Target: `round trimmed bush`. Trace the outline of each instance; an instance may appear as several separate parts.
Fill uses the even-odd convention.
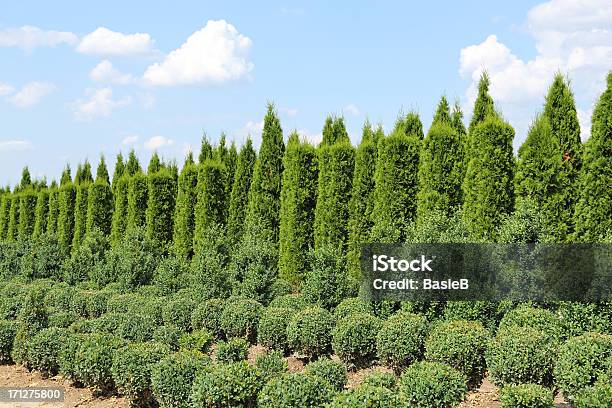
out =
[[[458,405],[464,398],[467,391],[466,379],[460,372],[445,364],[434,362],[421,361],[413,364],[405,370],[400,379],[399,387],[400,393],[406,404],[411,407],[434,408],[449,408]]]
[[[553,313],[548,310],[532,307],[528,305],[522,305],[508,312],[501,320],[499,326],[499,330],[514,326],[525,327],[530,327],[542,331],[551,337],[552,339],[559,340],[562,334],[562,327],[561,322]]]
[[[230,340],[217,342],[217,348],[215,353],[215,357],[218,362],[223,363],[231,363],[236,362],[247,359],[248,353],[249,344],[245,339],[241,338],[231,338]]]
[[[80,319],[80,318],[75,312],[71,311],[59,311],[49,315],[48,320],[48,326],[51,327],[67,328]]]
[[[184,351],[168,355],[152,366],[151,371],[151,385],[154,396],[161,408],[187,408],[191,406],[189,402],[189,396],[191,392],[192,385],[198,372],[204,369],[211,359],[199,352],[188,351]]]
[[[327,381],[317,376],[312,376],[301,373],[296,373],[292,374],[286,374],[272,380],[264,386],[258,396],[258,408],[313,408],[323,406],[331,401],[335,393],[333,389]]]
[[[166,345],[157,343],[132,343],[117,350],[114,355],[111,370],[113,378],[119,392],[124,395],[136,406],[149,406],[153,405],[153,400],[151,388],[151,369],[153,365],[159,361],[171,351]]]
[[[499,308],[505,307],[505,303],[503,302],[498,303],[490,301],[450,301],[446,303],[444,311],[444,318],[447,320],[456,320],[479,321],[485,327],[490,330],[494,330],[498,323],[501,316]]]
[[[377,387],[384,387],[393,390],[397,387],[397,380],[396,376],[392,373],[388,372],[377,371],[373,371],[365,376],[363,380],[362,384]]]
[[[225,300],[221,299],[209,299],[198,305],[194,310],[191,317],[191,323],[194,330],[205,329],[211,332],[218,338],[222,335],[221,324],[221,315],[225,306]]]
[[[515,326],[499,331],[491,342],[485,354],[486,362],[492,381],[499,386],[524,383],[531,383],[545,385],[550,385],[552,378],[552,370],[556,353],[556,345],[547,334],[530,327],[519,327]]]
[[[385,387],[380,387],[364,384],[356,388],[349,390],[337,395],[331,403],[326,407],[331,408],[402,408],[404,405],[398,394]]]
[[[344,318],[353,314],[373,314],[373,309],[372,304],[358,297],[353,297],[342,300],[334,310],[334,317],[336,321],[338,321]]]
[[[255,362],[255,366],[260,370],[262,378],[265,384],[271,379],[279,376],[288,372],[288,365],[282,354],[278,351],[270,351],[270,352],[257,356]]]
[[[152,341],[160,343],[165,344],[173,351],[179,351],[179,342],[181,337],[183,333],[179,328],[172,326],[158,326],[154,331],[152,337]]]
[[[59,364],[58,357],[60,351],[70,334],[66,329],[53,327],[44,329],[39,332],[28,340],[27,351],[27,361],[30,368],[40,371],[45,377],[57,374],[59,370]]]
[[[243,337],[253,344],[256,340],[257,336],[257,328],[259,320],[263,310],[263,306],[257,301],[250,299],[234,297],[235,298],[229,298],[221,315],[221,327],[226,337]]]
[[[312,359],[329,354],[331,350],[331,335],[334,325],[333,317],[329,311],[319,307],[312,307],[296,313],[290,321],[287,327],[287,337],[289,345],[292,349]]]
[[[181,350],[189,350],[198,351],[207,354],[212,344],[214,337],[211,333],[205,330],[195,330],[194,332],[188,333],[183,334],[179,339],[178,343]]]
[[[125,294],[114,294],[109,297],[107,301],[107,313],[125,313],[134,312],[139,306],[143,301],[142,296],[132,293],[127,293]]]
[[[58,356],[58,365],[59,371],[65,378],[70,379],[76,382],[80,382],[77,377],[76,366],[77,363],[76,356],[79,348],[87,336],[83,334],[75,334],[71,332],[66,338],[59,351]]]
[[[268,307],[271,308],[288,308],[296,310],[302,310],[310,306],[308,303],[301,295],[295,294],[287,294],[275,298],[271,301]]]
[[[163,307],[167,302],[167,299],[163,297],[145,297],[139,305],[134,308],[133,314],[139,314],[147,317],[153,320],[155,325],[163,325],[163,319],[162,315]]]
[[[609,408],[612,404],[612,382],[608,381],[597,381],[594,386],[586,387],[575,396],[574,401],[575,408]]]
[[[285,279],[277,278],[270,286],[270,295],[272,299],[292,293],[293,289],[292,284]]]
[[[86,336],[78,349],[74,358],[75,363],[75,371],[76,377],[87,386],[102,391],[111,391],[114,387],[114,383],[111,370],[113,356],[116,350],[124,345],[122,341],[112,335],[94,333]]]
[[[257,369],[251,366],[246,361],[234,362],[236,363],[214,365],[207,369],[202,371],[196,378],[193,384],[190,397],[191,407],[257,407],[257,395],[263,385],[261,377]]]
[[[432,330],[425,343],[425,358],[430,361],[435,361],[447,364],[464,374],[468,379],[468,386],[474,387],[481,383],[486,368],[486,364],[484,355],[489,341],[489,332],[478,322],[460,321],[443,322]]]
[[[376,346],[377,336],[382,326],[382,322],[376,317],[370,314],[362,313],[350,315],[339,321],[336,325],[332,333],[332,340],[333,350],[343,362],[347,364],[349,368],[359,368],[369,366],[376,357]]]
[[[98,324],[97,319],[89,320],[83,319],[79,319],[71,324],[68,328],[70,332],[75,333],[81,334],[92,333],[98,331]]]
[[[184,331],[188,331],[191,330],[191,316],[197,304],[193,300],[186,298],[179,298],[165,304],[162,309],[162,317],[165,325],[175,326]]]
[[[406,312],[400,312],[395,314],[385,321],[377,336],[376,346],[379,359],[381,363],[387,365],[397,373],[421,357],[427,328],[427,324],[424,317],[414,314]]]
[[[326,380],[335,390],[339,391],[343,390],[346,385],[348,380],[346,367],[342,363],[334,361],[325,357],[317,360],[306,365],[305,369],[305,373],[311,375],[318,376]]]
[[[147,316],[128,313],[124,315],[122,320],[119,324],[116,331],[116,335],[126,340],[137,342],[145,342],[152,339],[153,329],[155,324],[154,320]]]
[[[17,322],[13,321],[5,320],[0,320],[0,364],[4,364],[12,362],[11,354],[13,346],[14,340],[17,330],[18,326]]]
[[[108,305],[108,301],[110,297],[110,293],[102,291],[88,292],[85,297],[86,301],[86,307],[87,315],[92,318],[96,318],[101,316],[107,312]]]
[[[566,301],[568,302],[559,302],[556,313],[560,320],[563,327],[564,338],[568,338],[578,336],[588,332],[612,333],[612,319],[609,318],[612,313],[612,302],[590,303],[585,303]]]
[[[257,343],[268,348],[285,352],[289,351],[289,346],[287,338],[287,326],[290,320],[296,312],[295,309],[270,307],[265,310],[260,319],[257,332]]]
[[[121,313],[109,312],[96,319],[92,319],[94,330],[103,333],[112,334],[116,333],[119,327],[124,320],[126,315],[125,313]]]
[[[536,384],[519,384],[517,385],[509,385],[502,388],[500,392],[500,399],[502,408],[553,408],[553,394],[551,390]]]
[[[571,400],[583,389],[594,384],[600,378],[606,375],[610,376],[612,369],[612,335],[593,333],[588,333],[583,335],[569,339],[559,348],[559,355],[554,370],[555,384],[562,390],[565,397]]]

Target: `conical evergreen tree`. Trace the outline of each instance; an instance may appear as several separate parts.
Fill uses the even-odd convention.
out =
[[[128,156],[128,159],[125,167],[125,171],[127,175],[132,176],[140,172],[142,172],[142,168],[135,154],[134,150],[131,150]]]
[[[475,127],[486,119],[490,115],[494,113],[494,102],[489,93],[490,80],[487,72],[486,71],[481,74],[478,86],[478,93],[475,101],[473,113],[469,126],[468,132],[471,134]]]
[[[60,181],[60,186],[62,186],[72,182],[71,174],[71,170],[69,165],[68,164],[64,170],[63,170]]]
[[[334,126],[334,120],[330,114],[326,118],[322,132],[322,138],[321,145],[332,145],[335,143]]]
[[[19,185],[20,187],[20,191],[24,190],[31,186],[32,185],[32,181],[29,169],[27,166],[23,168],[21,180]]]
[[[112,247],[116,247],[122,240],[127,227],[128,215],[128,193],[130,176],[126,173],[115,182],[114,189],[114,207],[112,217],[111,228],[110,243]]]
[[[416,196],[418,185],[419,152],[421,147],[420,133],[418,125],[407,126],[406,123],[416,123],[415,114],[410,114],[405,118],[399,118],[391,135],[379,141],[378,146],[378,155],[375,176],[374,207],[372,213],[373,227],[371,237],[376,242],[403,242],[406,238],[406,229],[416,214]]]
[[[160,159],[157,152],[154,152],[150,160],[147,171],[147,174],[151,175],[159,171],[163,167]]]
[[[54,180],[51,185],[49,189],[48,209],[48,213],[46,225],[46,233],[49,234],[56,235],[58,226],[59,206],[59,191],[57,185]]]
[[[254,166],[256,161],[256,153],[252,145],[252,141],[249,137],[246,142],[242,147],[239,154],[230,198],[230,202],[227,223],[227,233],[231,243],[236,244],[241,240],[243,231],[245,214],[248,207],[248,193],[250,188]]]
[[[49,189],[45,188],[38,192],[36,205],[35,212],[35,220],[33,234],[32,233],[33,238],[38,238],[46,232],[46,227],[48,218],[49,200]]]
[[[452,121],[449,104],[445,96],[442,96],[435,113],[433,118],[432,125],[438,123],[446,123],[450,124]]]
[[[18,235],[19,239],[23,239],[31,237],[34,229],[36,211],[37,193],[31,186],[20,192],[19,211],[19,220]]]
[[[199,154],[198,158],[198,162],[199,164],[203,164],[207,159],[212,159],[213,157],[213,148],[208,139],[206,135],[207,134],[204,134],[201,141],[201,145]]]
[[[146,210],[146,217],[147,235],[149,239],[156,240],[162,244],[167,245],[171,243],[173,231],[173,223],[177,190],[175,178],[171,171],[166,168],[161,168],[158,172],[148,174],[148,202]]]
[[[10,214],[10,210],[12,202],[13,196],[10,192],[2,195],[0,202],[0,241],[7,239],[7,233],[9,224]]]
[[[246,220],[246,230],[261,240],[268,240],[274,243],[278,243],[281,181],[283,166],[284,146],[282,130],[278,116],[272,104],[268,104],[262,135],[262,142],[258,158],[254,166],[252,182],[250,187],[248,209]]]
[[[77,175],[81,174],[81,181],[76,187],[76,195],[74,211],[74,229],[71,247],[73,253],[77,251],[85,236],[87,231],[87,213],[89,189],[92,183],[85,178],[83,178],[83,170],[79,173],[77,170]]]
[[[89,183],[93,182],[93,178],[90,163],[86,159],[84,164],[77,167],[77,172],[75,176],[75,181],[74,181],[77,186],[85,183]]]
[[[128,205],[126,229],[130,230],[139,227],[144,227],[146,224],[146,213],[148,202],[149,193],[148,192],[148,183],[147,176],[141,172],[137,172],[129,179],[128,188]]]
[[[296,285],[300,283],[304,273],[308,266],[307,254],[314,245],[313,229],[314,213],[316,202],[317,170],[317,160],[315,148],[306,142],[301,143],[297,132],[293,132],[290,136],[285,153],[281,196],[279,242],[279,271],[280,277]]]
[[[195,208],[197,200],[198,167],[194,162],[192,153],[189,152],[184,165],[181,171],[178,182],[178,192],[176,204],[174,224],[174,234],[173,241],[175,254],[183,259],[189,259],[193,254],[193,244],[195,225]]]
[[[19,225],[20,205],[20,200],[21,196],[19,192],[14,192],[12,195],[11,204],[9,210],[9,219],[7,227],[6,238],[7,241],[15,241],[18,236]]]
[[[463,122],[463,113],[461,109],[460,105],[458,101],[456,101],[453,108],[451,115],[451,125],[458,135],[460,141],[461,147],[461,162],[459,166],[461,175],[460,178],[462,182],[465,177],[465,173],[467,165],[466,155],[468,150],[468,142],[467,131]]]
[[[112,186],[113,192],[115,192],[116,184],[126,171],[126,170],[122,154],[120,151],[117,156],[113,175],[112,182]]]
[[[201,251],[205,241],[203,238],[207,235],[207,231],[215,226],[224,225],[225,221],[225,210],[226,206],[225,201],[225,179],[226,171],[225,167],[219,160],[209,159],[202,164],[199,171],[197,183],[197,201],[195,209],[195,231],[193,248],[196,255]]]
[[[67,168],[66,177],[61,177],[65,183],[59,188],[58,203],[59,210],[58,214],[57,231],[58,240],[63,247],[67,250],[69,249],[72,243],[74,231],[75,218],[76,186],[70,181],[69,168]]]
[[[229,154],[228,149],[226,145],[226,135],[223,131],[220,136],[219,142],[217,146],[214,151],[213,156],[215,160],[217,160],[225,165],[227,161],[228,155]]]
[[[369,240],[373,224],[371,218],[374,205],[374,199],[375,181],[374,177],[377,159],[377,146],[378,138],[382,136],[374,132],[370,124],[367,120],[363,127],[361,143],[357,149],[355,159],[355,167],[352,186],[351,198],[349,204],[349,250],[347,255],[349,274],[357,280],[361,275],[360,259],[361,255],[361,246]]]
[[[109,235],[111,231],[113,204],[113,196],[112,189],[109,183],[109,177],[107,168],[105,163],[104,156],[102,156],[96,172],[96,180],[90,186],[88,197],[87,220],[86,231],[89,233],[95,229],[101,232],[105,235]]]
[[[579,180],[579,200],[576,205],[575,218],[575,235],[577,239],[586,242],[599,242],[612,237],[612,192],[610,187],[612,183],[612,70],[607,74],[607,87],[595,106],[592,117],[591,137],[585,144],[583,165]]]

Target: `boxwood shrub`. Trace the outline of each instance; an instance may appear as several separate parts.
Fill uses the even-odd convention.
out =
[[[377,371],[373,371],[364,377],[362,384],[377,387],[384,387],[393,390],[397,387],[397,377],[393,373],[387,372]]]
[[[421,361],[413,364],[405,370],[400,379],[399,387],[400,393],[406,404],[411,407],[426,408],[449,408],[458,405],[464,398],[467,391],[466,379],[464,375],[450,366],[436,362]]]
[[[343,390],[346,385],[348,380],[346,367],[341,363],[330,359],[325,357],[309,363],[305,368],[305,373],[311,375],[318,376],[326,380],[335,390],[339,391]]]
[[[183,333],[179,328],[172,326],[158,326],[154,331],[151,339],[155,342],[166,344],[173,351],[179,351],[179,342],[181,337]]]
[[[255,365],[260,372],[264,383],[268,382],[270,380],[288,372],[288,365],[281,352],[273,350],[261,355],[257,356],[255,361]]]
[[[423,346],[427,329],[427,324],[425,318],[419,315],[406,312],[399,312],[388,318],[383,324],[377,336],[376,346],[379,359],[381,363],[388,366],[397,372],[401,372],[403,368],[408,366],[422,356],[423,350]]]
[[[67,329],[53,327],[44,329],[39,332],[28,340],[27,353],[27,361],[30,368],[40,371],[44,377],[51,376],[57,374],[59,370],[59,355],[60,351],[70,334]]]
[[[376,317],[368,313],[359,313],[350,315],[338,321],[332,333],[332,340],[333,350],[344,363],[351,369],[365,367],[369,366],[374,360],[377,354],[376,346],[377,336],[382,326],[382,322]]]
[[[124,320],[127,314],[123,313],[110,312],[103,315],[96,319],[93,319],[92,322],[95,331],[103,333],[112,334],[116,333],[119,327]]]
[[[221,315],[221,327],[226,337],[243,337],[253,344],[256,340],[258,323],[263,310],[263,306],[255,300],[237,297],[233,297],[228,299]]]
[[[509,385],[502,388],[500,392],[500,399],[502,408],[553,408],[553,394],[551,390],[540,385],[534,384],[519,384],[517,385]]]
[[[289,350],[289,346],[287,338],[287,325],[296,312],[294,309],[286,308],[268,307],[261,316],[258,327],[257,334],[257,343],[268,348],[286,352]]]
[[[562,327],[561,322],[557,316],[548,310],[534,307],[527,305],[522,305],[510,311],[501,319],[499,326],[499,330],[514,326],[527,327],[531,327],[544,332],[553,339],[558,340],[562,337]]]
[[[49,315],[48,320],[48,326],[51,327],[67,328],[71,326],[75,322],[82,318],[72,311],[59,311]]]
[[[302,373],[296,373],[292,374],[286,374],[272,380],[264,386],[258,396],[258,408],[302,408],[319,407],[323,406],[331,401],[335,394],[333,389],[327,381],[317,376],[312,376]]]
[[[113,379],[119,392],[124,395],[136,406],[150,406],[154,405],[151,387],[151,370],[153,365],[171,352],[167,345],[156,343],[132,343],[117,350],[113,357],[111,370]]]
[[[114,352],[126,343],[115,337],[107,334],[92,333],[86,336],[78,348],[74,358],[76,378],[87,386],[99,391],[109,391],[114,389],[114,383],[111,370]]]
[[[312,359],[320,356],[329,354],[331,350],[331,342],[332,338],[331,333],[333,329],[334,325],[333,317],[329,311],[319,307],[311,307],[303,310],[295,314],[287,326],[287,337],[289,345],[292,349]]]
[[[373,314],[373,309],[372,304],[358,297],[345,298],[347,299],[342,300],[334,310],[334,317],[336,321],[353,314]]]
[[[367,384],[364,384],[360,386],[337,395],[331,403],[326,407],[331,408],[403,408],[405,405],[397,393],[385,387],[379,387]]]
[[[310,306],[306,300],[300,295],[296,294],[288,294],[281,296],[277,297],[272,300],[269,305],[270,308],[288,308],[296,310],[302,310]]]
[[[190,397],[190,406],[195,408],[218,407],[257,407],[257,396],[263,384],[262,379],[257,369],[251,366],[245,361],[240,361],[229,364],[216,364],[202,371],[196,378],[193,384]]]
[[[222,335],[221,324],[221,315],[225,306],[225,300],[221,299],[209,299],[198,305],[194,310],[191,317],[191,323],[194,330],[205,329],[211,332],[218,338]]]
[[[162,309],[162,317],[165,325],[175,326],[184,331],[191,331],[191,316],[197,304],[192,300],[188,298],[178,298],[165,304]]]
[[[126,313],[117,327],[116,334],[123,339],[136,342],[145,342],[151,340],[155,324],[154,320],[148,316],[138,314]]]
[[[458,370],[468,378],[468,385],[473,388],[479,385],[485,373],[486,364],[484,355],[490,339],[489,332],[478,322],[472,322],[459,320],[441,323],[432,330],[425,343],[425,356],[427,360],[444,363]]]
[[[609,379],[606,381],[598,381],[593,386],[587,387],[577,393],[574,399],[574,405],[578,408],[609,408],[612,404],[612,383]]]
[[[187,350],[198,351],[207,354],[212,344],[214,337],[209,331],[205,330],[195,330],[190,333],[185,333],[180,336],[178,343],[181,350]]]
[[[249,344],[245,339],[241,338],[232,338],[225,341],[221,341],[217,343],[217,348],[215,353],[215,357],[218,362],[223,363],[231,363],[236,362],[247,359],[248,353]]]
[[[548,385],[552,383],[552,371],[557,349],[557,345],[547,334],[534,328],[513,326],[499,331],[491,342],[485,354],[486,362],[492,381],[499,386],[524,383],[530,383]]]
[[[6,364],[12,362],[11,354],[13,346],[14,340],[18,327],[17,322],[10,320],[0,320],[0,364]]]
[[[189,396],[191,392],[192,385],[198,372],[204,369],[210,363],[210,358],[198,352],[188,351],[183,351],[168,355],[152,366],[151,371],[151,384],[154,396],[161,408],[187,408],[191,406],[189,402]]]
[[[108,301],[110,297],[110,293],[103,291],[93,291],[89,292],[85,295],[86,303],[86,309],[88,317],[92,318],[96,318],[102,315],[107,312],[108,306]]]
[[[568,338],[578,336],[588,332],[612,333],[612,319],[609,318],[612,313],[612,302],[590,303],[584,303],[567,301],[558,303],[556,313],[560,320],[564,331],[564,338]]]
[[[555,383],[562,391],[566,398],[573,400],[574,396],[583,389],[594,384],[600,378],[606,375],[610,376],[612,369],[612,335],[595,333],[586,333],[586,334],[569,339],[560,347],[559,354],[554,370]]]
[[[59,372],[66,378],[71,380],[76,383],[81,384],[77,375],[77,353],[81,345],[85,340],[87,335],[83,334],[76,334],[71,332],[65,339],[58,353],[58,364]]]

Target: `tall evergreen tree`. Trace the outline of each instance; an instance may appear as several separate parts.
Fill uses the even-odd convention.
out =
[[[175,212],[173,241],[175,254],[183,259],[190,258],[193,254],[193,244],[195,224],[195,209],[197,198],[198,166],[194,163],[193,154],[189,152],[182,169],[178,181],[178,192]]]
[[[36,191],[31,187],[25,189],[20,193],[19,210],[19,220],[18,235],[19,239],[23,239],[31,237],[34,229],[37,197]]]
[[[29,169],[27,166],[23,168],[21,180],[19,185],[20,187],[20,191],[24,190],[31,186],[32,185],[32,181]]]
[[[197,255],[201,250],[208,230],[216,226],[224,225],[225,221],[225,210],[226,206],[225,201],[225,181],[226,171],[225,166],[217,159],[209,160],[204,161],[201,165],[198,176],[197,185],[197,201],[195,209],[195,220],[194,251]]]
[[[155,151],[152,156],[149,162],[147,170],[147,174],[151,175],[159,171],[163,167],[160,159],[157,152]]]
[[[612,235],[612,192],[610,186],[612,186],[612,70],[607,74],[607,87],[595,106],[592,117],[591,138],[585,143],[584,160],[579,180],[579,199],[576,205],[575,215],[574,219],[576,228],[575,233],[577,239],[586,242],[600,242],[605,239],[609,240]]]
[[[53,181],[49,189],[48,208],[48,214],[46,224],[46,230],[47,234],[51,234],[56,235],[58,226],[59,206],[59,191],[57,185],[55,181]]]
[[[334,124],[334,118],[330,115],[328,115],[325,120],[324,126],[322,132],[322,138],[321,145],[332,145],[335,143]]]
[[[230,198],[229,210],[227,220],[227,233],[231,243],[234,244],[238,243],[242,237],[244,225],[245,214],[248,207],[248,196],[251,183],[253,170],[256,160],[256,153],[252,145],[252,141],[249,137],[246,142],[242,147],[239,154]]]
[[[20,205],[20,200],[21,196],[17,189],[17,191],[13,193],[9,210],[9,219],[7,227],[6,238],[7,241],[15,241],[18,236],[19,225]]]
[[[213,148],[208,139],[206,135],[207,134],[204,134],[201,141],[201,145],[199,154],[198,158],[198,162],[199,164],[203,164],[207,159],[212,159],[213,157]]]
[[[451,115],[451,125],[458,135],[460,141],[461,147],[461,156],[460,171],[461,175],[460,177],[462,181],[465,177],[465,173],[467,165],[467,161],[466,156],[468,149],[468,142],[467,131],[463,122],[463,113],[460,106],[459,101],[455,101]]]
[[[131,150],[128,156],[128,158],[127,162],[125,166],[125,173],[127,173],[127,175],[132,176],[136,174],[137,173],[142,172],[142,168],[136,155],[134,151],[135,150]]]
[[[226,145],[226,135],[223,131],[220,136],[219,142],[213,153],[213,158],[217,160],[221,163],[225,165],[227,161],[229,152],[228,153],[228,149]]]
[[[76,194],[74,212],[74,229],[71,247],[73,253],[79,248],[87,232],[87,220],[88,198],[90,185],[93,184],[87,178],[83,178],[83,169],[79,174],[78,170],[76,175],[81,174],[81,181],[76,187]]]
[[[87,217],[86,232],[92,232],[95,228],[105,235],[109,235],[111,231],[113,204],[113,194],[112,189],[109,183],[109,174],[105,163],[104,156],[102,156],[96,172],[96,180],[90,186],[88,197]]]
[[[294,284],[298,284],[308,266],[307,254],[314,246],[313,229],[314,213],[316,202],[317,170],[317,160],[315,148],[306,142],[301,143],[297,132],[293,132],[289,138],[285,155],[281,195],[279,239],[279,269],[280,277]]]
[[[284,146],[282,130],[278,116],[272,104],[268,104],[262,135],[262,141],[258,159],[255,164],[249,194],[248,210],[246,220],[246,229],[256,237],[262,240],[268,240],[274,243],[278,242],[281,181],[283,166]]]
[[[71,170],[69,165],[66,165],[66,166],[62,173],[60,181],[60,186],[62,186],[72,182],[71,174]]]
[[[126,171],[122,153],[120,151],[117,156],[114,170],[112,180],[112,187],[114,193],[115,191],[116,185],[119,180],[124,174]]]
[[[77,190],[75,185],[69,179],[69,168],[67,168],[66,178],[62,177],[65,183],[59,189],[58,201],[59,213],[58,211],[57,232],[58,240],[63,247],[67,250],[70,248],[73,239],[75,219],[75,206]]]
[[[446,123],[450,124],[452,121],[449,104],[445,96],[442,96],[435,113],[433,118],[432,125],[438,123]]]
[[[0,241],[7,239],[7,235],[9,223],[10,215],[10,210],[13,198],[13,195],[9,192],[1,196],[0,203]]]
[[[464,205],[462,213],[464,221],[468,230],[475,239],[495,240],[495,229],[501,222],[504,216],[512,212],[514,205],[514,190],[513,185],[515,165],[512,144],[514,136],[514,129],[495,114],[491,114],[483,121],[477,124],[473,129],[471,146],[474,153],[469,162],[463,184]]]
[[[113,248],[120,244],[122,240],[127,227],[128,217],[128,193],[130,176],[126,173],[118,179],[114,185],[114,206],[111,225],[110,243]]]
[[[93,178],[92,173],[91,166],[88,160],[85,160],[85,162],[77,167],[77,172],[75,176],[75,185],[79,185],[93,182]]]
[[[48,218],[49,198],[49,189],[45,188],[38,192],[36,205],[35,212],[35,219],[34,228],[32,236],[36,239],[45,233],[47,228],[46,227]]]
[[[162,168],[154,173],[148,174],[148,202],[146,210],[146,217],[147,235],[149,239],[156,240],[166,245],[171,243],[173,231],[173,223],[177,188],[174,176],[170,170],[166,168]]]
[[[128,185],[128,204],[126,229],[130,230],[139,227],[144,227],[146,224],[146,213],[148,202],[149,193],[148,190],[148,182],[147,177],[140,171],[132,175],[129,180]]]
[[[471,134],[476,126],[483,121],[490,115],[494,113],[495,109],[493,100],[489,93],[490,80],[487,72],[486,71],[481,74],[478,85],[478,91],[473,110],[473,114],[469,124],[468,133]]]

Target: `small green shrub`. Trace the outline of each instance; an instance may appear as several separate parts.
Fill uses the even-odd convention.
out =
[[[79,348],[87,336],[83,334],[75,334],[71,332],[65,339],[58,353],[58,365],[59,371],[65,378],[73,380],[75,382],[79,382],[77,375],[77,369],[76,371],[77,363],[76,358]]]
[[[257,334],[257,343],[271,349],[287,352],[289,348],[287,337],[287,326],[290,320],[296,312],[294,309],[284,308],[268,307],[265,310],[260,319]]]
[[[292,374],[286,374],[272,380],[264,386],[258,396],[258,408],[311,408],[323,406],[331,401],[335,393],[333,389],[327,381],[317,376],[312,376],[301,373],[296,373]]]
[[[501,317],[503,310],[499,310],[500,306],[504,305],[503,302],[497,303],[490,301],[450,301],[446,303],[444,311],[444,318],[447,320],[457,320],[478,321],[486,328],[493,331],[497,326]]]
[[[310,306],[307,301],[300,295],[296,294],[289,294],[274,298],[269,304],[269,308],[288,308],[296,310],[296,311],[304,309]]]
[[[115,337],[107,334],[88,334],[77,350],[74,360],[76,377],[86,385],[100,391],[109,391],[114,389],[114,383],[111,370],[113,356],[116,350],[125,344]]]
[[[583,335],[569,339],[559,348],[559,355],[554,370],[555,383],[562,391],[566,398],[571,400],[583,389],[594,384],[599,378],[607,374],[609,376],[612,369],[612,335],[593,333],[588,333]]]
[[[194,310],[191,317],[191,324],[194,330],[205,329],[211,332],[218,338],[222,335],[221,324],[221,315],[225,306],[225,300],[221,299],[209,299],[198,305]]]
[[[154,401],[151,389],[151,372],[152,366],[166,356],[170,351],[166,345],[153,343],[133,343],[119,349],[114,353],[111,370],[113,379],[119,392],[126,396],[135,406],[152,406]]]
[[[496,336],[490,343],[485,355],[487,365],[492,381],[499,386],[514,384],[527,383],[546,385],[551,384],[553,364],[556,354],[556,344],[545,333],[529,327],[520,327],[514,326],[497,332]]]
[[[92,323],[95,331],[103,333],[112,334],[116,333],[119,327],[124,320],[127,314],[125,313],[121,313],[109,312],[96,319],[92,319]]]
[[[17,330],[18,324],[14,321],[4,320],[0,320],[0,364],[6,364],[12,362],[11,354],[13,346],[14,340]]]
[[[544,309],[532,307],[528,305],[522,305],[508,312],[501,320],[499,326],[499,330],[514,326],[525,327],[530,327],[542,331],[551,337],[552,339],[559,340],[562,334],[562,328],[560,320],[551,312]]]
[[[226,303],[225,307],[221,315],[221,326],[223,331],[227,337],[243,337],[253,344],[256,340],[258,323],[263,310],[263,306],[255,300],[242,298],[230,298]]]
[[[334,317],[336,321],[338,321],[350,315],[355,314],[373,314],[373,309],[372,304],[360,298],[356,297],[353,297],[342,300],[334,310]]]
[[[191,392],[192,385],[198,372],[204,369],[211,359],[199,352],[183,351],[166,356],[151,367],[151,384],[154,396],[161,408],[188,408],[191,406],[189,402],[189,396]]]
[[[179,342],[181,337],[183,333],[179,328],[172,326],[158,326],[154,331],[152,337],[152,341],[168,345],[172,351],[179,351]]]
[[[80,315],[79,317],[75,312],[71,311],[58,311],[58,312],[50,314],[48,318],[48,326],[51,327],[67,328],[80,319]]]
[[[87,315],[92,318],[96,318],[101,316],[107,312],[108,305],[108,301],[110,294],[106,292],[100,291],[94,291],[86,294],[86,305]]]
[[[107,301],[107,313],[132,313],[136,311],[143,301],[142,297],[134,293],[127,293],[123,294],[114,294],[109,297]]]
[[[230,363],[237,362],[242,360],[246,360],[248,353],[249,344],[245,339],[241,338],[231,338],[230,340],[217,342],[217,347],[215,355],[217,361],[221,363]]]
[[[291,283],[286,280],[281,278],[277,278],[270,287],[270,297],[273,299],[290,294],[292,293],[293,289]]]
[[[392,390],[396,389],[397,385],[397,377],[393,373],[387,372],[377,371],[373,371],[365,376],[362,383],[363,385],[367,385],[375,387],[384,387]]]
[[[348,316],[338,322],[332,332],[332,343],[334,351],[343,362],[347,364],[349,368],[359,368],[368,366],[373,362],[376,357],[376,346],[377,336],[382,326],[382,322],[376,317],[370,314],[362,313]]]
[[[502,408],[553,408],[553,394],[551,390],[536,384],[520,384],[518,385],[509,385],[502,388],[500,394],[500,399]]]
[[[395,371],[400,372],[414,361],[421,357],[426,334],[427,324],[425,318],[418,315],[405,312],[399,312],[392,316],[384,322],[377,336],[377,340],[376,344],[378,356],[381,363],[387,365]]]
[[[289,345],[292,349],[312,359],[329,354],[331,350],[332,331],[334,326],[333,316],[327,311],[319,307],[312,307],[296,313],[290,321],[287,327],[287,337]]]
[[[457,321],[451,321],[442,323],[433,329],[427,339],[425,345],[425,356],[427,360],[444,363],[456,369],[462,373],[468,378],[468,382],[471,387],[477,386],[482,380],[486,368],[486,364],[484,354],[487,348],[489,340],[489,333],[479,322]]]
[[[164,324],[179,327],[182,331],[187,331],[191,330],[191,315],[196,306],[195,302],[187,298],[179,298],[165,304],[162,309],[162,316]]]
[[[559,302],[556,313],[560,320],[563,328],[563,338],[568,338],[578,336],[588,332],[612,333],[612,319],[609,317],[612,313],[612,302],[590,303],[569,302]]]
[[[342,363],[334,361],[328,358],[324,357],[310,363],[306,365],[304,373],[311,375],[318,376],[326,380],[335,390],[339,391],[343,390],[346,385],[348,380],[346,367]]]
[[[154,320],[147,316],[128,313],[124,315],[122,320],[119,324],[116,331],[116,335],[128,341],[141,342],[145,342],[152,339],[153,331],[155,324]]]
[[[183,334],[179,339],[178,343],[181,350],[186,350],[198,351],[207,354],[212,344],[214,337],[211,333],[206,330],[195,330],[194,332],[188,333]]]
[[[42,372],[43,376],[51,376],[57,374],[59,370],[59,365],[58,356],[63,345],[66,341],[69,335],[68,330],[54,327],[44,329],[39,332],[28,340],[27,351],[27,358],[28,364],[31,368]]]
[[[161,294],[165,295],[169,295],[176,292],[184,286],[183,278],[189,273],[189,265],[184,261],[174,256],[169,256],[169,257],[162,259],[157,266],[154,274],[153,283],[159,289]]]
[[[257,407],[257,395],[263,385],[261,377],[257,369],[251,366],[246,361],[234,362],[236,363],[214,365],[207,369],[202,371],[196,378],[193,384],[190,397],[191,407],[253,407]]]
[[[421,361],[413,364],[405,370],[400,379],[399,388],[401,395],[409,407],[436,408],[449,408],[458,405],[464,398],[467,391],[466,378],[459,372],[451,367],[441,363]]]
[[[288,372],[288,365],[282,354],[278,351],[271,351],[256,357],[255,365],[260,371],[264,384],[270,380]]]
[[[325,407],[332,408],[401,408],[405,406],[397,393],[385,387],[380,387],[364,384],[360,386],[337,395],[331,403]]]
[[[575,408],[609,408],[612,404],[612,383],[609,381],[598,381],[592,386],[584,388],[582,391],[578,392],[574,399]]]

